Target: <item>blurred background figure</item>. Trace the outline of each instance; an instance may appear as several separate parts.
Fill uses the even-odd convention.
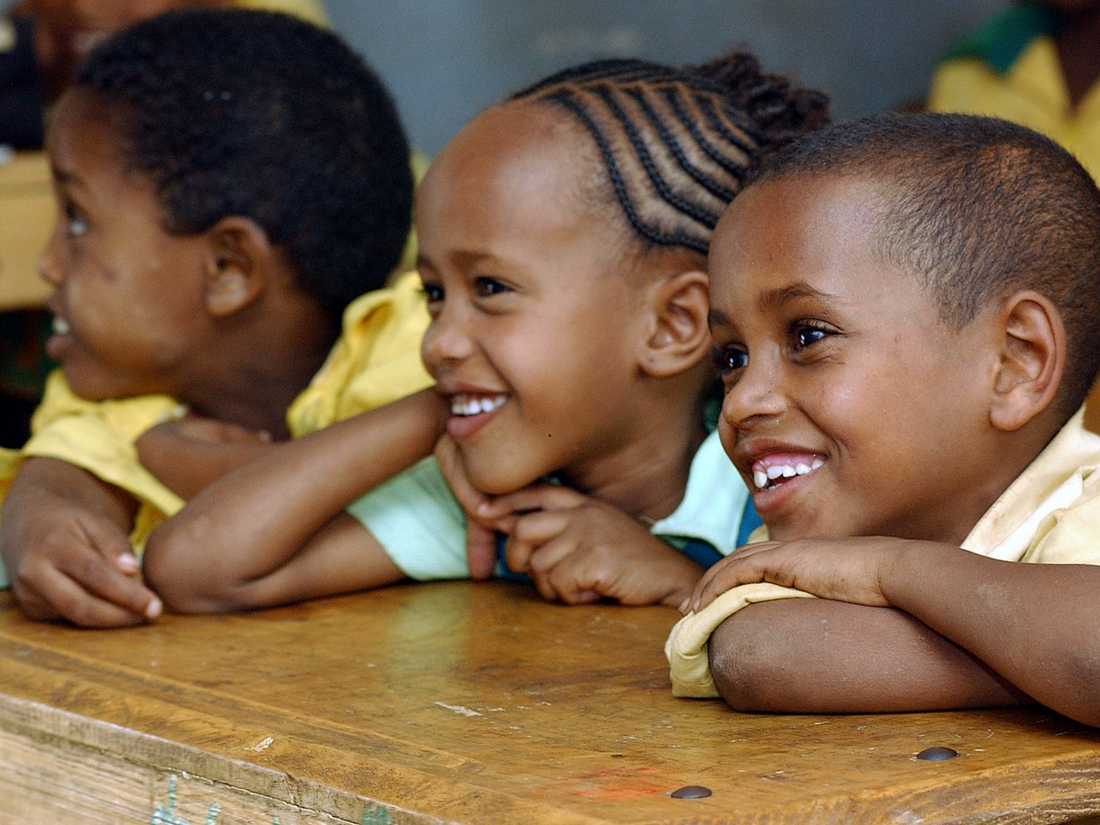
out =
[[[22,0],[11,7],[12,18],[28,21],[33,25],[34,54],[47,100],[55,100],[69,83],[76,65],[98,42],[111,33],[132,23],[172,9],[193,6],[233,5],[284,11],[322,25],[327,19],[317,0],[245,0],[241,3],[234,0]]]
[[[989,115],[1004,118],[1046,134],[1072,152],[1095,178],[1100,181],[1100,0],[1048,0],[1016,4],[958,43],[939,66],[933,78],[928,103],[931,110]]]

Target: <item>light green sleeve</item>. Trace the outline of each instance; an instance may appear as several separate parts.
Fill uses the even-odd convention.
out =
[[[366,494],[345,509],[367,528],[398,567],[409,577],[417,580],[458,579],[470,577],[466,553],[465,515],[446,482],[435,459],[430,456]]]

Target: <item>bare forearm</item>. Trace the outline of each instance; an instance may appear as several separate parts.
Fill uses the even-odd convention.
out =
[[[883,576],[882,589],[891,604],[903,610],[967,650],[1016,687],[1044,705],[1089,725],[1100,726],[1100,609],[1100,567],[1089,565],[1051,565],[999,562],[952,548],[917,544],[910,550],[899,555]]]
[[[263,575],[247,580],[233,580],[220,576],[216,568],[195,571],[193,576],[164,587],[161,594],[170,609],[185,613],[207,613],[262,608],[380,587],[400,580],[405,577],[366,528],[345,513],[341,513],[321,528],[281,566]]]
[[[355,498],[431,453],[447,413],[436,394],[429,390],[277,447],[204,488],[183,510],[155,531],[146,548],[146,575],[158,591],[204,571],[214,570],[226,587],[264,577],[283,567],[315,534]]]
[[[967,652],[901,611],[825,600],[798,599],[752,604],[725,621],[710,638],[709,649],[712,672],[720,693],[735,709],[752,711],[828,713],[894,712],[1013,705],[1028,699]]]
[[[142,447],[143,442],[139,438],[137,446],[140,461],[162,484],[185,500],[191,499],[207,486],[233,470],[257,458],[270,449],[270,443],[258,441],[249,442],[209,443],[198,442],[187,445],[186,455],[181,456],[153,455]]]

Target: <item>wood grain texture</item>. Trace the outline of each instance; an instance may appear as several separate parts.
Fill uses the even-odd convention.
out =
[[[0,310],[41,306],[49,295],[50,287],[37,275],[36,262],[48,238],[55,216],[55,201],[52,193],[48,163],[44,153],[21,153],[8,163],[0,164]]]
[[[152,822],[155,809],[191,823],[314,823],[405,823],[440,820],[475,823],[1049,823],[1100,814],[1100,733],[1040,710],[837,717],[744,715],[715,702],[673,699],[660,646],[678,614],[668,609],[548,605],[523,585],[445,583],[405,586],[246,616],[167,618],[135,630],[96,632],[26,622],[4,594],[0,599],[0,823]],[[947,762],[918,762],[915,753],[935,745],[950,746],[961,755]],[[667,794],[685,785],[704,785],[714,793],[707,799],[672,799]]]

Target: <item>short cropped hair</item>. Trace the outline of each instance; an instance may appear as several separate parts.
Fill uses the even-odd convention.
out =
[[[124,163],[154,181],[166,230],[180,234],[202,233],[226,216],[252,218],[288,257],[300,287],[336,319],[347,303],[364,292],[381,287],[398,262],[409,230],[413,187],[408,145],[392,99],[375,74],[334,34],[284,14],[241,9],[175,11],[137,23],[97,47],[79,69],[74,86],[92,92],[119,122]]]
[[[725,208],[740,190],[752,166],[772,151],[828,122],[828,100],[822,93],[793,86],[787,79],[762,72],[756,57],[746,53],[732,53],[703,66],[676,68],[641,60],[620,59],[593,61],[557,73],[513,95],[512,100],[525,100],[557,107],[573,118],[595,141],[605,173],[601,200],[618,204],[642,247],[684,247],[706,256],[714,227]]]
[[[886,114],[832,126],[803,139],[775,155],[751,183],[801,176],[851,177],[883,182],[883,202],[872,251],[891,264],[920,275],[944,322],[958,331],[984,310],[1020,290],[1031,289],[1048,298],[1059,311],[1069,339],[1066,366],[1057,402],[1065,419],[1082,404],[1100,368],[1100,192],[1091,177],[1071,155],[1053,141],[1022,126],[993,118],[947,114]]]

